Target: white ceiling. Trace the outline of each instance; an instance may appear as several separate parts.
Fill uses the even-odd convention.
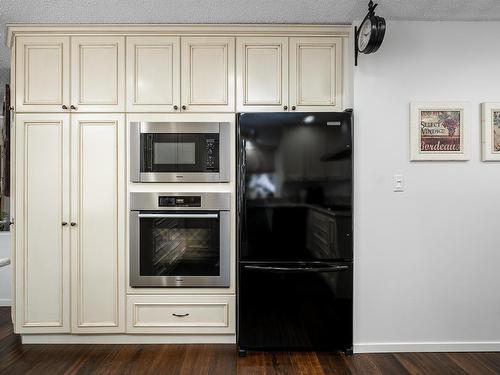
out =
[[[368,0],[0,0],[0,81],[5,82],[8,76],[9,52],[4,45],[5,25],[9,23],[305,23],[348,24],[363,17],[366,12]],[[377,13],[387,19],[412,20],[464,20],[468,21],[491,20],[500,20],[500,0],[379,0],[380,4]]]

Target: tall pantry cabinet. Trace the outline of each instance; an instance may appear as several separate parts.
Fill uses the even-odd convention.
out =
[[[21,37],[17,39],[16,54],[15,182],[15,215],[16,333],[119,333],[125,330],[124,254],[125,224],[125,117],[123,113],[125,104],[124,85],[124,37]]]

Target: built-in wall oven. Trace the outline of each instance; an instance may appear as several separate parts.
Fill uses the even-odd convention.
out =
[[[229,287],[230,277],[230,193],[170,193],[132,192],[130,198],[130,287]]]
[[[229,181],[229,123],[223,122],[130,122],[130,181],[135,182],[222,182]]]

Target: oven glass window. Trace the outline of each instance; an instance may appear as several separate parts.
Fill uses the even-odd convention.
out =
[[[218,215],[208,214],[201,214],[197,213],[198,218],[191,218],[176,217],[140,218],[140,276],[220,276],[220,243],[219,233],[220,221]]]

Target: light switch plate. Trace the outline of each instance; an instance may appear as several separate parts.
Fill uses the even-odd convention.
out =
[[[404,179],[403,175],[394,175],[394,192],[403,192],[404,190]]]

